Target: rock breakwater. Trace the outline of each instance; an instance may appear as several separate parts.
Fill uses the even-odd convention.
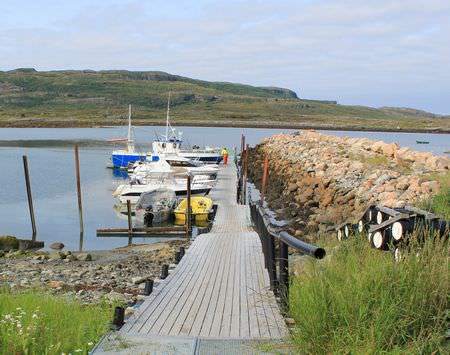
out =
[[[331,225],[353,219],[359,218],[364,209],[371,203],[382,204],[389,207],[401,207],[429,197],[440,190],[440,177],[449,175],[450,159],[424,152],[418,152],[408,148],[402,148],[397,144],[370,140],[366,138],[350,138],[321,134],[311,131],[292,134],[278,134],[266,139],[250,151],[249,177],[260,189],[262,177],[262,169],[265,157],[269,159],[269,168],[267,200],[271,208],[277,211],[280,216],[290,222],[290,232],[299,237],[324,230]]]

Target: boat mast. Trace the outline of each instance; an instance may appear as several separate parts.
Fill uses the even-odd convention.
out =
[[[133,152],[134,150],[134,142],[132,138],[131,119],[131,104],[129,104],[129,108],[128,123],[128,132],[127,147],[127,151],[129,152]]]
[[[170,102],[171,92],[169,91],[168,101],[167,106],[166,123],[166,132],[165,137],[166,135],[166,140],[170,139],[169,138],[168,136],[169,124],[170,106]]]

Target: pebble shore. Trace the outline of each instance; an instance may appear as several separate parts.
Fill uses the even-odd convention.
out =
[[[78,253],[63,250],[59,251],[24,251],[18,250],[0,251],[0,284],[12,289],[36,288],[47,289],[56,294],[61,294],[78,299],[84,303],[92,303],[104,300],[113,302],[118,301],[131,305],[137,302],[143,293],[145,281],[152,278],[158,284],[162,264],[167,264],[174,267],[175,253],[181,246],[188,248],[190,241],[170,241],[168,242],[144,245],[136,245],[115,249],[111,251],[101,251]]]

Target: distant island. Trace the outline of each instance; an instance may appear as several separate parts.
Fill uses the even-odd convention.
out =
[[[87,127],[103,125],[122,125],[127,116],[127,104],[133,104],[133,125],[158,125],[164,123],[168,92],[172,91],[171,110],[174,124],[181,125],[247,127],[264,127],[401,131],[435,132],[450,133],[450,116],[438,115],[415,109],[390,107],[374,108],[359,106],[340,105],[335,101],[301,99],[293,90],[275,87],[261,87],[223,82],[211,82],[184,77],[163,72],[114,70],[96,71],[89,70],[37,71],[31,68],[22,68],[9,71],[0,71],[0,127]]]

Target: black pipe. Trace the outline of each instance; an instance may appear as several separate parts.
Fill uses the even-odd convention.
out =
[[[322,259],[326,256],[326,252],[324,249],[302,241],[292,236],[288,233],[284,231],[279,233],[280,239],[285,243],[290,246],[303,252],[303,253],[318,259]]]
[[[145,282],[144,295],[147,296],[151,294],[153,290],[154,282],[153,280],[146,280]]]
[[[175,264],[178,264],[179,263],[181,259],[180,254],[180,252],[176,252],[175,255]]]
[[[180,253],[180,260],[184,257],[185,253],[185,249],[184,247],[180,247],[179,251]]]

